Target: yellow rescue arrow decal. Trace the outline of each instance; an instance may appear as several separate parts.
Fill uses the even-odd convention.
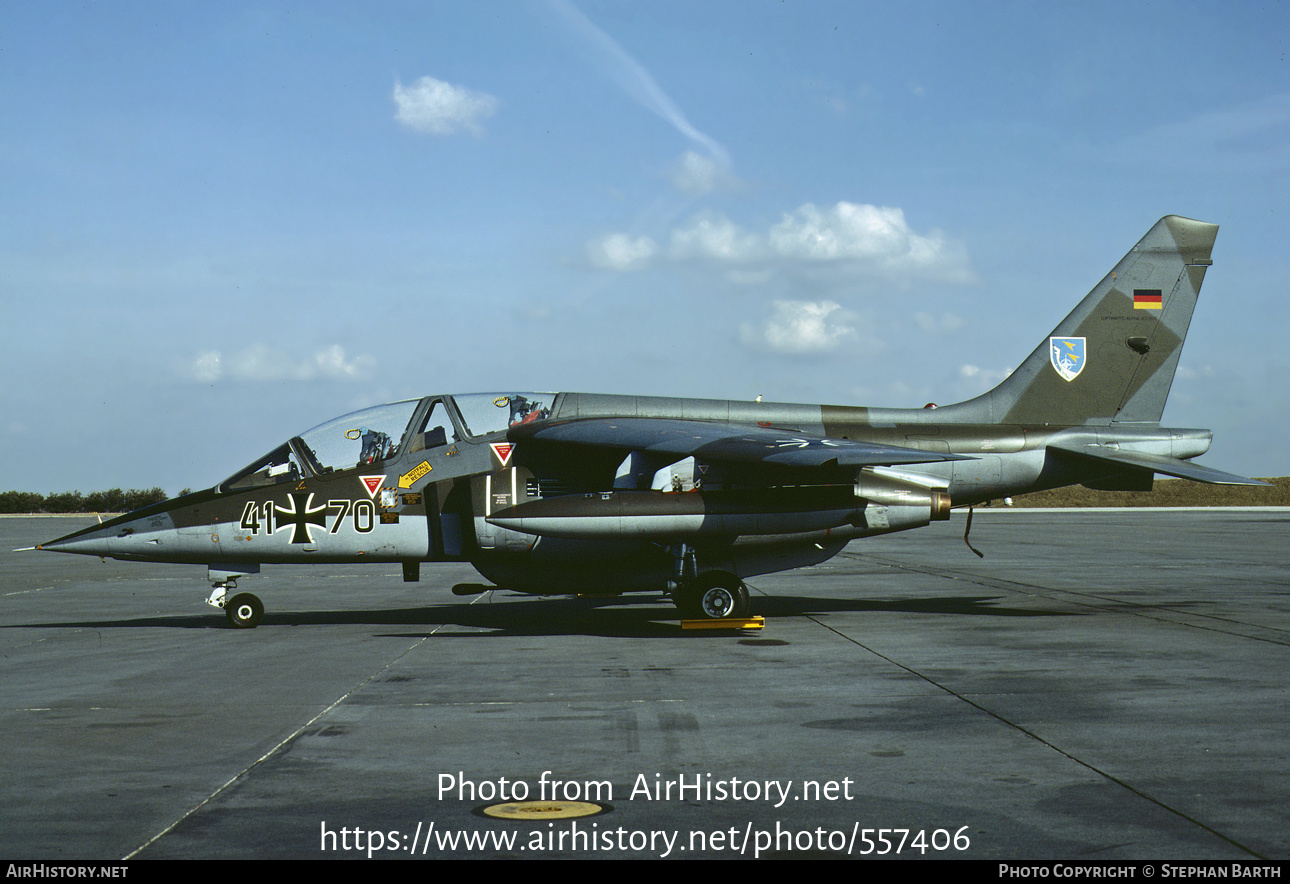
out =
[[[404,489],[410,488],[417,481],[429,473],[433,469],[424,459],[421,463],[408,472],[400,476],[398,484],[399,488]]]

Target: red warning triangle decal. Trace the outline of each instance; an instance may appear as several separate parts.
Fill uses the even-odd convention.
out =
[[[384,480],[384,475],[377,475],[373,476],[359,476],[360,480],[368,492],[370,497],[374,498],[377,492],[381,486]]]
[[[503,443],[490,443],[490,446],[497,458],[501,467],[505,468],[508,464],[515,447],[513,443],[505,442]]]

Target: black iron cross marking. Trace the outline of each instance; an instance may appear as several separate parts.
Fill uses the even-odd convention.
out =
[[[809,440],[801,438],[795,438],[784,440],[776,440],[775,447],[782,448],[790,448],[801,449],[827,447],[842,447],[843,443],[830,439],[815,439]]]
[[[278,520],[275,531],[280,530],[284,527],[293,526],[293,534],[290,542],[294,544],[303,544],[312,543],[309,525],[316,525],[325,528],[325,520],[326,506],[321,506],[316,509],[312,508],[313,493],[305,494],[291,493],[290,497],[291,509],[275,506],[275,513],[287,518]]]

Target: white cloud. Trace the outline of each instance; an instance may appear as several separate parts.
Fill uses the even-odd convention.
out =
[[[213,382],[219,378],[222,370],[221,361],[221,355],[219,351],[203,351],[193,361],[191,367],[191,374],[196,380],[204,382]]]
[[[1188,381],[1202,379],[1213,379],[1218,377],[1218,373],[1212,365],[1205,365],[1198,371],[1185,365],[1179,365],[1175,374],[1179,380]]]
[[[311,379],[317,377],[337,379],[358,379],[370,376],[375,367],[375,358],[368,355],[361,355],[346,360],[344,349],[336,344],[314,353],[311,359],[304,364],[301,379]]]
[[[484,133],[480,121],[493,115],[500,101],[493,96],[426,76],[406,87],[396,81],[392,96],[396,106],[395,120],[410,128],[433,135],[449,135],[464,129],[476,135]]]
[[[674,230],[671,235],[670,256],[675,259],[706,258],[736,263],[758,260],[766,255],[764,238],[745,232],[722,215],[703,214],[692,219],[688,228]]]
[[[919,235],[908,226],[902,210],[842,201],[823,209],[808,203],[787,214],[764,233],[747,231],[722,214],[700,213],[670,233],[668,252],[660,257],[676,261],[706,261],[743,273],[828,266],[841,268],[846,274],[897,279],[928,278],[955,283],[968,283],[976,281],[964,248],[947,240],[938,230]],[[614,237],[606,237],[596,243],[604,243]]]
[[[969,395],[973,395],[990,390],[996,386],[1012,373],[1012,369],[1008,368],[1000,370],[986,369],[970,364],[963,364],[958,371],[959,377],[968,383]]]
[[[605,269],[626,271],[640,269],[647,265],[657,251],[657,247],[653,240],[645,236],[633,238],[625,234],[611,234],[589,244],[587,248],[588,256],[593,265]]]
[[[256,344],[240,351],[226,355],[217,350],[202,351],[192,360],[185,373],[197,381],[211,383],[223,379],[245,381],[314,380],[318,379],[347,380],[365,379],[372,375],[376,363],[374,357],[363,355],[347,358],[342,347],[334,345],[317,350],[301,360],[263,344]]]
[[[785,217],[768,232],[770,245],[777,255],[811,261],[859,260],[890,267],[925,268],[945,261],[947,248],[943,236],[936,230],[925,236],[914,233],[909,227],[901,209],[851,203],[842,201],[824,211],[809,202]]]
[[[740,340],[745,345],[787,354],[813,354],[835,350],[843,343],[856,337],[856,330],[852,323],[856,317],[835,302],[825,300],[820,302],[781,300],[773,302],[773,315],[761,327],[746,323],[741,326]]]
[[[684,153],[672,176],[672,182],[677,189],[688,196],[701,196],[711,192],[723,183],[731,179],[728,162],[723,158],[703,156],[691,150]]]

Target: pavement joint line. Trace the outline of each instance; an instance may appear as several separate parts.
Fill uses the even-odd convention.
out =
[[[829,625],[811,614],[800,615],[878,658],[904,671],[937,689],[961,701],[1099,776],[1117,785],[1133,794],[1182,819],[1258,859],[1265,860],[1270,859],[1258,853],[1243,844],[1182,811],[1171,806],[1123,780],[1074,755],[1039,735],[928,676],[886,655]]]
[[[123,862],[131,860],[144,850],[158,841],[219,796],[230,787],[295,740],[305,731],[340,705],[350,697],[371,683],[383,673],[417,649],[448,624],[440,624],[354,686],[246,767],[217,788],[213,792],[152,837],[121,858]],[[468,603],[472,605],[484,596],[479,596]]]

